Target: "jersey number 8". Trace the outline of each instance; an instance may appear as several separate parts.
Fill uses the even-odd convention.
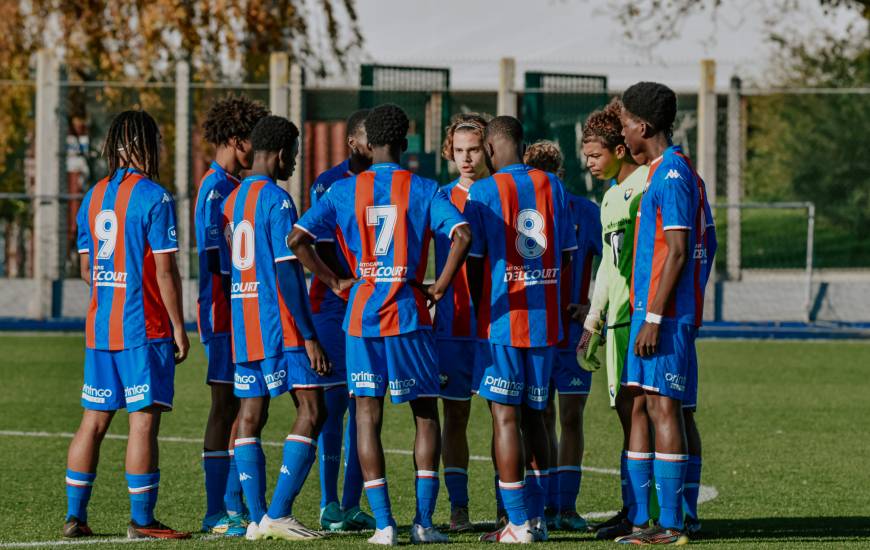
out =
[[[526,259],[536,259],[543,255],[547,247],[547,240],[546,236],[543,232],[544,226],[544,219],[539,211],[532,209],[524,209],[517,214],[515,226],[517,232],[516,245],[517,250],[522,257]]]
[[[249,269],[254,265],[254,229],[249,220],[243,220],[233,227],[232,238],[232,261],[233,265],[237,270],[242,271]]]

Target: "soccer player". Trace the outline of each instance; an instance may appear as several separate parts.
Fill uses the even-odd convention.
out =
[[[369,543],[392,545],[397,543],[396,524],[391,512],[380,433],[382,424],[384,397],[388,391],[394,403],[409,402],[415,421],[416,514],[411,532],[412,543],[444,542],[448,539],[433,527],[432,519],[439,486],[440,429],[437,402],[439,384],[435,345],[427,303],[442,298],[465,258],[471,240],[467,223],[434,182],[415,175],[397,165],[401,154],[407,148],[408,117],[399,107],[388,103],[374,108],[366,119],[365,128],[373,160],[372,168],[354,177],[337,183],[300,219],[290,238],[291,247],[304,265],[338,294],[353,282],[344,327],[347,333],[348,386],[356,401],[358,451],[364,477],[366,494],[376,520],[376,530]],[[334,229],[358,280],[342,280],[319,259],[311,246],[318,234]],[[440,276],[430,288],[422,285],[428,257],[428,242],[433,234],[452,237],[453,246]]]
[[[292,506],[316,457],[316,439],[326,417],[322,375],[329,373],[329,363],[315,335],[303,269],[289,248],[287,236],[297,218],[295,206],[289,194],[276,184],[276,180],[285,180],[293,173],[299,142],[297,128],[285,118],[268,115],[259,121],[250,135],[254,154],[251,172],[223,201],[225,233],[229,245],[222,257],[222,265],[232,276],[231,301],[233,352],[235,365],[234,391],[240,402],[235,455],[240,481],[251,513],[246,535],[247,539],[272,538],[292,540],[319,538],[320,534],[308,529],[292,516]],[[270,400],[290,391],[297,410],[295,422],[285,441],[278,482],[267,511],[265,497],[265,460],[260,441],[260,434],[266,421]]]
[[[244,536],[247,523],[240,482],[230,443],[239,405],[238,400],[233,394],[234,369],[230,337],[231,328],[229,291],[230,285],[229,277],[221,274],[220,248],[226,244],[222,231],[221,203],[239,183],[236,176],[241,169],[250,169],[253,153],[249,136],[255,124],[268,113],[266,108],[244,96],[229,96],[213,104],[208,112],[203,127],[205,139],[215,147],[215,157],[200,184],[194,215],[199,266],[199,291],[197,313],[199,334],[204,346],[208,365],[206,382],[211,388],[211,407],[205,431],[201,464],[205,474],[206,510],[201,531],[234,536]]]
[[[66,477],[68,511],[62,534],[67,537],[93,536],[87,522],[87,508],[96,474],[100,447],[116,411],[125,407],[128,412],[129,430],[125,467],[132,515],[127,531],[128,538],[188,539],[190,534],[174,530],[154,518],[160,478],[157,441],[161,414],[173,407],[175,365],[185,360],[190,347],[183,323],[181,282],[174,254],[177,250],[174,203],[170,194],[151,178],[158,178],[160,134],[154,119],[144,111],[129,110],[114,117],[103,148],[110,174],[87,192],[77,215],[81,275],[91,288],[86,324],[85,366],[81,400],[84,411],[80,425],[69,446]]]
[[[575,511],[582,478],[581,468],[584,442],[583,431],[583,414],[591,384],[591,373],[578,365],[575,349],[582,333],[580,323],[589,307],[589,290],[593,258],[601,255],[601,231],[598,206],[590,200],[567,193],[569,211],[578,246],[573,252],[571,263],[562,269],[561,293],[563,333],[564,338],[558,343],[550,389],[559,393],[559,415],[561,439],[556,430],[555,395],[551,394],[545,413],[550,445],[551,463],[546,515],[549,527],[571,531],[586,531],[588,523]],[[549,141],[538,141],[526,150],[524,162],[531,167],[563,177],[563,156],[556,143]]]
[[[321,493],[320,525],[326,530],[349,530],[374,529],[374,518],[359,508],[363,482],[356,445],[355,402],[348,398],[345,359],[345,337],[342,326],[347,307],[347,291],[340,296],[334,294],[320,279],[313,277],[309,294],[315,329],[333,366],[332,372],[325,382],[333,384],[324,390],[328,417],[318,440]],[[335,182],[367,170],[371,164],[371,156],[367,145],[364,122],[369,110],[360,110],[351,114],[346,123],[346,137],[350,154],[349,158],[319,175],[311,187],[311,205],[316,204]],[[350,277],[350,269],[338,243],[334,228],[318,237],[315,247],[320,259],[343,278]],[[338,503],[337,485],[342,447],[345,412],[349,415],[344,441],[345,464],[342,503]]]
[[[628,517],[635,527],[634,532],[616,540],[623,543],[650,544],[685,544],[682,494],[688,463],[688,457],[682,404],[687,399],[688,381],[696,370],[694,340],[702,318],[704,288],[709,271],[708,256],[714,239],[708,240],[708,227],[712,222],[704,184],[680,148],[670,143],[676,111],[676,97],[673,91],[659,83],[641,82],[628,88],[622,96],[623,108],[620,115],[626,144],[635,157],[650,165],[648,185],[641,199],[635,235],[633,276],[630,295],[633,310],[627,362],[620,381],[632,399],[627,473],[632,496]],[[660,509],[659,521],[654,527],[645,528],[649,519],[647,487],[654,472]],[[654,426],[654,456],[650,450],[648,421]]]
[[[622,105],[615,99],[605,109],[592,113],[587,119],[583,128],[582,146],[587,166],[594,178],[610,183],[602,201],[601,220],[603,247],[602,261],[597,270],[591,307],[585,321],[580,347],[584,353],[594,333],[600,335],[605,324],[607,329],[606,350],[605,358],[610,404],[619,413],[624,436],[620,464],[623,507],[620,512],[609,520],[595,526],[598,537],[612,539],[631,532],[631,525],[627,518],[630,493],[625,471],[630,421],[630,409],[616,407],[616,400],[627,397],[627,392],[620,391],[620,379],[628,350],[631,310],[629,291],[633,261],[633,245],[636,213],[647,178],[648,166],[637,166],[626,146],[619,117]]]
[[[543,413],[548,400],[548,392],[554,359],[554,347],[562,338],[559,286],[561,267],[570,262],[572,252],[577,246],[573,226],[569,219],[568,200],[561,182],[555,176],[522,164],[524,148],[522,126],[516,118],[501,115],[490,122],[485,131],[485,144],[491,164],[497,172],[476,184],[466,207],[474,238],[467,268],[475,304],[479,305],[480,283],[485,277],[491,280],[490,364],[484,370],[478,394],[489,401],[493,419],[494,445],[500,492],[510,522],[503,528],[484,536],[484,540],[507,542],[529,542],[546,539],[545,498],[548,489],[549,443]],[[491,271],[484,274],[484,258],[489,255]],[[528,471],[523,482],[523,444]]]
[[[468,478],[469,450],[466,432],[470,413],[473,384],[474,358],[477,345],[476,319],[469,294],[466,271],[463,265],[443,299],[437,303],[434,329],[436,341],[441,382],[440,396],[443,404],[444,416],[442,453],[444,466],[444,480],[451,506],[450,532],[460,532],[474,529],[468,514]],[[464,211],[469,192],[476,181],[489,176],[483,141],[486,120],[478,114],[459,114],[447,129],[442,151],[443,158],[456,163],[460,176],[442,189],[459,212]],[[447,260],[452,244],[451,239],[438,234],[435,238],[436,276],[440,275]]]

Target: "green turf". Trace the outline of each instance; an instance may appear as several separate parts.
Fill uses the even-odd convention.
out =
[[[869,440],[862,428],[870,412],[866,380],[870,343],[828,343],[728,341],[703,341],[698,344],[702,367],[699,422],[704,440],[704,484],[714,486],[720,495],[700,508],[707,535],[696,544],[729,547],[787,548],[866,547],[870,544],[870,518],[867,509]],[[83,341],[80,335],[4,335],[0,335],[0,350],[3,390],[0,394],[0,430],[74,432],[78,423]],[[67,438],[37,438],[0,435],[0,543],[57,540],[65,509],[64,482]],[[161,446],[162,481],[157,517],[175,527],[196,531],[204,503],[198,443],[163,442]],[[90,510],[90,523],[97,532],[116,538],[124,533],[128,504],[122,468],[124,441],[106,440]],[[201,345],[194,342],[191,359],[179,367],[176,382],[176,409],[163,421],[162,434],[199,439],[209,405]],[[603,373],[596,375],[586,414],[586,466],[616,468],[620,437],[615,415],[607,409]],[[400,525],[407,526],[413,517],[413,468],[408,455],[388,454],[387,463],[393,507]],[[577,509],[581,512],[613,510],[618,504],[618,480],[615,476],[586,472]],[[487,461],[473,461],[470,469],[471,519],[481,521],[493,518],[492,467]],[[385,447],[410,450],[413,434],[407,406],[387,406]],[[488,411],[475,399],[469,438],[473,455],[487,455],[490,435]],[[275,401],[264,441],[281,442],[294,416],[288,397]],[[294,510],[308,525],[316,525],[319,493],[315,468]],[[553,547],[613,548],[613,543],[591,541],[588,535],[571,535],[553,532]],[[342,536],[315,543],[322,548],[366,547],[363,536]],[[277,469],[280,447],[266,447],[271,488]],[[198,548],[216,548],[216,541],[197,540],[162,544]],[[448,521],[446,491],[442,489],[435,521]],[[120,412],[111,433],[124,434],[125,414]],[[469,544],[476,540],[471,535],[453,538],[456,543]],[[246,542],[221,540],[221,546]]]

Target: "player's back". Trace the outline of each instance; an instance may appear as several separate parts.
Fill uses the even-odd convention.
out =
[[[537,347],[557,344],[561,337],[559,282],[563,253],[577,248],[573,226],[569,218],[566,194],[562,184],[555,175],[519,164],[506,167],[490,177],[475,184],[470,197],[475,206],[468,210],[473,232],[472,255],[489,255],[492,281],[490,311],[491,320],[490,341],[501,345],[519,347]]]
[[[86,321],[86,344],[89,349],[120,350],[141,346],[151,341],[171,339],[170,322],[157,285],[154,254],[177,251],[174,203],[168,192],[141,172],[131,169],[119,169],[112,177],[101,180],[84,197],[77,219],[79,229],[78,246],[80,254],[86,252],[90,255],[91,269],[90,301]]]
[[[565,306],[570,303],[588,304],[592,272],[593,256],[600,256],[602,251],[601,236],[600,209],[593,201],[567,192],[569,219],[576,237],[577,247],[572,253],[571,263],[563,268],[563,276],[560,287],[561,295],[563,328],[565,338],[559,343],[563,347],[573,346],[579,339],[582,331],[580,323],[572,321]]]
[[[435,334],[437,338],[450,339],[472,339],[477,335],[476,320],[470,295],[466,268],[464,262],[446,293],[436,305]],[[441,189],[450,201],[460,212],[464,212],[470,191],[457,179]],[[434,238],[435,250],[435,263],[436,277],[440,276],[448,257],[453,241],[446,235],[436,234]]]
[[[297,218],[295,206],[287,192],[266,176],[252,176],[245,179],[224,201],[223,209],[230,259],[223,262],[231,273],[231,309],[234,358],[236,363],[255,361],[280,355],[283,350],[301,347],[304,342],[278,289],[276,263],[295,259],[287,244],[288,236]]]

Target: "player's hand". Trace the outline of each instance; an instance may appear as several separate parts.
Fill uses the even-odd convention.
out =
[[[569,303],[566,307],[567,311],[570,315],[571,319],[578,322],[585,319],[590,310],[591,305],[587,304]]]
[[[341,297],[343,293],[352,287],[360,279],[352,278],[336,278],[336,279],[332,286],[331,285],[331,290],[337,295]]]
[[[431,308],[433,306],[446,294],[446,288],[442,288],[438,286],[437,281],[435,284],[427,285],[422,285],[422,289],[424,293],[427,298],[427,306]]]
[[[310,360],[312,369],[320,376],[325,376],[330,374],[332,370],[332,366],[328,359],[328,358],[318,340],[314,339],[304,341],[305,350]]]
[[[173,335],[175,352],[174,356],[176,365],[182,363],[187,357],[190,346],[187,334],[183,326],[174,328],[174,333]]]
[[[588,349],[592,336],[595,334],[601,335],[604,322],[602,321],[600,312],[596,311],[588,311],[584,322],[584,329],[581,335],[576,351],[578,355],[582,354],[585,355]],[[582,306],[579,304],[569,304],[568,308],[570,313],[571,306],[585,307],[588,310],[590,306]]]
[[[634,343],[634,352],[637,357],[648,357],[654,355],[658,350],[660,324],[644,322],[639,331]]]

